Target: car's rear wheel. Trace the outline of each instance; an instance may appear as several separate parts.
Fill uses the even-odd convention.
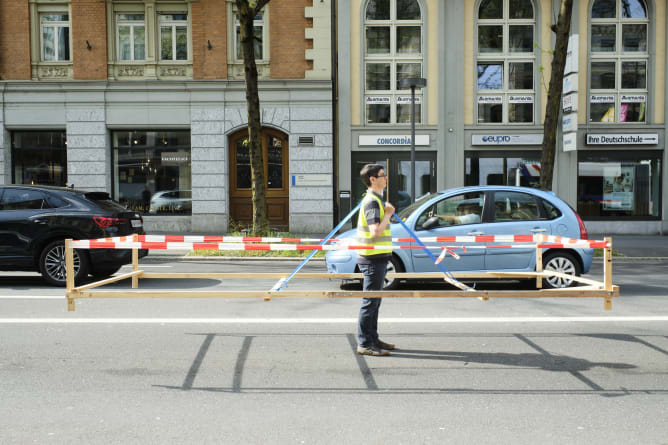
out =
[[[574,256],[574,255],[568,252],[563,252],[559,251],[548,253],[543,260],[543,266],[544,270],[549,270],[573,276],[580,276],[582,272],[581,266]],[[543,279],[543,288],[564,288],[577,284],[572,280],[561,277],[551,277]]]
[[[43,249],[39,259],[39,268],[42,275],[46,282],[55,286],[65,286],[66,282],[65,253],[65,244],[63,240],[59,240],[50,243]],[[89,264],[88,259],[86,255],[78,252],[75,248],[73,251],[73,263],[75,275],[75,283],[88,276]]]
[[[387,273],[403,272],[403,266],[398,258],[393,255],[388,262],[387,269]],[[397,288],[400,283],[400,279],[394,278],[389,278],[386,276],[384,284],[383,290],[393,290]]]

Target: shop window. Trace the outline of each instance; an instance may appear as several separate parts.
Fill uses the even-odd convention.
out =
[[[597,0],[593,2],[590,29],[590,46],[591,56],[590,63],[589,118],[590,122],[614,123],[633,123],[646,122],[646,111],[648,103],[648,91],[647,74],[649,61],[648,40],[649,17],[645,3],[641,0]]]
[[[12,182],[16,184],[27,184],[42,185],[65,186],[66,182],[66,167],[67,163],[66,146],[66,136],[65,131],[35,131],[31,132],[12,132]]]
[[[484,185],[508,185],[513,186],[517,184],[519,179],[519,186],[538,187],[540,180],[540,162],[541,154],[538,150],[534,152],[528,151],[487,152],[470,151],[465,154],[465,186]]]
[[[661,152],[608,151],[604,152],[578,152],[578,192],[577,211],[583,218],[594,219],[648,219],[660,218]]]
[[[162,14],[159,16],[160,24],[160,59],[172,61],[181,60],[188,60],[188,40],[187,33],[188,29],[187,14]]]
[[[145,60],[146,56],[146,42],[144,14],[118,14],[117,19],[117,37],[118,59],[124,61]]]
[[[65,13],[45,13],[40,16],[41,30],[42,61],[48,62],[63,61],[70,61],[70,31],[69,14]]]
[[[535,88],[534,84],[535,62],[534,48],[535,20],[533,3],[529,0],[483,0],[478,9],[477,32],[477,59],[476,63],[477,81],[476,91],[477,111],[477,123],[482,124],[530,124],[534,122]]]
[[[365,12],[364,45],[365,109],[365,122],[370,124],[383,123],[409,123],[411,114],[411,90],[400,90],[399,83],[404,78],[422,77],[423,65],[423,16],[418,0],[370,0],[367,4]],[[416,89],[416,122],[422,122],[422,90]]]
[[[113,146],[113,166],[114,198],[131,210],[153,215],[168,214],[191,214],[192,210],[191,180],[190,131],[117,131],[112,134]]]

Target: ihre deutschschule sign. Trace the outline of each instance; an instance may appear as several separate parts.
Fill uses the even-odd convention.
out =
[[[586,134],[586,144],[589,145],[654,145],[658,144],[658,134]]]

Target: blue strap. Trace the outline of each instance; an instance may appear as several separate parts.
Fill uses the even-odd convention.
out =
[[[287,278],[279,281],[272,289],[279,291],[287,287],[287,283],[317,252],[317,250],[313,250],[297,267]],[[358,204],[337,226],[321,241],[319,245],[323,245],[338,232],[338,231],[361,207],[363,200],[361,200]]]
[[[400,224],[409,234],[416,242],[419,245],[424,248],[424,250],[431,260],[435,263],[437,262],[437,258],[429,251],[429,249],[417,236],[396,214],[392,214]],[[445,275],[445,276],[454,281],[457,281],[452,274],[442,263],[438,263],[437,266]]]

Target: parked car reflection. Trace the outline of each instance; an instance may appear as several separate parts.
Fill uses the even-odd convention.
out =
[[[149,211],[150,214],[166,213],[191,213],[192,209],[192,192],[189,190],[167,190],[157,192],[151,197]]]

